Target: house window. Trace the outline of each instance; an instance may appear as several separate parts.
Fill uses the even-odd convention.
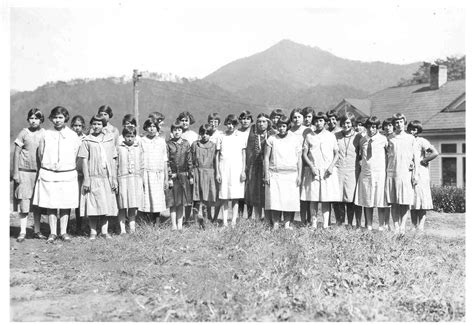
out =
[[[462,153],[466,153],[466,144],[464,143],[462,143]]]
[[[442,160],[442,182],[443,186],[456,186],[457,184],[457,158],[455,157],[443,157]]]
[[[457,151],[457,144],[455,143],[444,143],[446,144],[441,144],[441,153],[456,153]]]

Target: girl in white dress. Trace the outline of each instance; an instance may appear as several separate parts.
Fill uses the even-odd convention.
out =
[[[240,135],[236,129],[238,121],[234,114],[229,114],[223,123],[228,127],[222,138],[221,149],[218,153],[218,163],[216,177],[217,183],[220,184],[219,189],[219,198],[223,207],[223,224],[226,228],[229,208],[228,205],[231,204],[232,208],[232,226],[236,226],[236,221],[238,214],[238,200],[244,198],[245,182],[246,177],[245,172],[245,155],[246,139]]]
[[[359,176],[355,197],[355,204],[364,208],[364,212],[366,220],[367,229],[372,231],[373,212],[375,207],[378,209],[379,223],[379,230],[382,231],[388,229],[389,219],[390,215],[388,206],[385,195],[386,163],[386,151],[388,146],[388,142],[386,137],[378,132],[378,128],[380,125],[380,120],[374,116],[370,116],[365,123],[365,128],[367,131],[366,135],[360,139],[359,145],[360,151],[360,159],[361,170]]]
[[[434,148],[429,141],[424,138],[419,136],[423,129],[420,121],[414,120],[409,123],[407,129],[415,138],[416,145],[416,149],[415,153],[418,155],[419,161],[417,168],[418,176],[417,174],[418,182],[414,188],[415,197],[413,205],[411,207],[411,216],[412,222],[418,231],[423,232],[424,230],[424,225],[426,217],[426,210],[434,209],[433,208],[430,183],[429,162],[434,159],[439,155],[438,151]]]
[[[385,187],[387,202],[392,205],[392,216],[396,233],[404,234],[410,206],[414,204],[414,192],[413,187],[417,185],[418,175],[417,171],[419,163],[419,154],[416,154],[416,144],[415,139],[412,135],[405,132],[406,119],[404,115],[400,113],[393,114],[392,122],[395,130],[393,134],[388,137],[387,164],[387,175]]]
[[[306,201],[310,201],[310,207],[312,216],[311,220],[313,229],[317,227],[316,215],[318,202],[321,202],[321,206],[323,217],[323,228],[327,228],[329,224],[330,203],[339,200],[339,186],[337,174],[334,169],[338,156],[338,148],[335,136],[325,128],[327,117],[323,112],[318,112],[314,117],[313,122],[315,130],[308,133],[304,141],[303,148],[303,156],[308,166],[304,171],[303,181],[301,187],[301,200]]]
[[[266,189],[265,194],[265,210],[271,210],[274,229],[278,229],[282,213],[285,221],[285,229],[291,229],[290,224],[296,211],[299,211],[299,188],[301,181],[301,153],[300,142],[297,136],[288,131],[290,119],[283,115],[277,124],[278,134],[270,136],[267,140],[267,145],[265,151],[264,165]]]
[[[71,237],[67,233],[67,225],[71,209],[77,208],[79,201],[78,176],[76,168],[76,159],[81,141],[77,134],[65,125],[69,119],[69,113],[67,109],[58,105],[51,112],[49,118],[55,128],[45,131],[44,137],[40,143],[38,150],[38,155],[41,162],[41,166],[35,188],[33,204],[48,209],[49,221],[51,233],[48,238],[47,242],[54,242],[57,237],[57,218],[60,217],[60,236],[65,241],[71,241]]]

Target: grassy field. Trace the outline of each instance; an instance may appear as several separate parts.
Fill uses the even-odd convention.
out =
[[[91,242],[85,237],[77,237],[70,243],[47,244],[42,240],[29,239],[19,245],[15,240],[18,231],[16,218],[11,217],[10,286],[10,320],[15,321],[331,321],[465,321],[465,214],[444,214],[432,212],[428,217],[426,234],[421,237],[410,230],[405,237],[399,238],[388,232],[347,230],[343,227],[333,227],[329,230],[300,228],[290,231],[272,231],[259,222],[242,219],[234,230],[211,226],[203,232],[194,226],[178,232],[145,224],[139,227],[135,235]],[[43,224],[46,234],[47,224]]]

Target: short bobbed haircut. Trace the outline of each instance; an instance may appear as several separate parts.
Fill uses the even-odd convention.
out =
[[[128,122],[136,127],[137,126],[137,122],[135,117],[133,117],[135,116],[131,114],[127,114],[123,117],[122,121],[122,125],[125,125],[126,122]]]
[[[198,132],[201,136],[206,134],[211,135],[213,134],[213,128],[210,124],[206,123],[206,124],[201,125]]]
[[[382,129],[386,127],[384,126],[391,125],[393,126],[392,122],[392,118],[390,117],[388,118],[386,118],[382,123]]]
[[[403,119],[404,121],[405,126],[407,122],[405,115],[401,113],[395,113],[394,115],[393,113],[392,120],[392,125],[395,126],[395,121],[398,120]]]
[[[177,122],[182,120],[184,118],[188,118],[189,120],[189,124],[191,125],[195,123],[195,120],[193,116],[190,112],[186,111],[184,111],[179,114],[176,120]]]
[[[288,128],[290,126],[291,120],[290,118],[285,115],[282,115],[278,122],[276,124],[277,127],[282,124],[286,124]]]
[[[293,120],[294,115],[298,113],[298,114],[302,115],[303,119],[304,117],[303,108],[296,108],[292,110],[290,114],[290,120]]]
[[[184,131],[183,124],[180,122],[176,122],[172,124],[170,128],[171,133],[172,132],[177,129],[182,129],[180,130]]]
[[[219,114],[217,113],[210,113],[208,116],[207,121],[210,122],[212,120],[218,120],[218,123],[221,124],[221,118]]]
[[[27,116],[27,120],[31,119],[29,118],[33,116],[34,116],[39,119],[40,119],[41,123],[45,122],[44,121],[44,115],[40,110],[39,108],[32,108],[28,111]]]
[[[330,110],[326,113],[328,121],[331,117],[335,117],[338,122],[339,120],[340,119],[338,114],[337,114],[336,110],[332,109],[333,110]]]
[[[165,116],[162,113],[158,112],[153,112],[149,114],[148,118],[151,118],[155,120],[155,123],[159,123],[165,120]]]
[[[113,116],[113,112],[111,107],[107,105],[103,105],[99,107],[98,110],[97,114],[100,114],[102,112],[106,112],[109,116],[109,118],[112,118]]]
[[[342,115],[339,119],[339,125],[342,127],[348,119],[351,123],[353,128],[355,126],[356,118],[354,114],[350,112],[346,112],[346,113]]]
[[[79,115],[75,115],[71,120],[71,127],[78,121],[80,121],[84,128],[86,126],[85,123],[85,118],[84,120],[83,116]]]
[[[282,109],[278,108],[274,109],[273,109],[270,115],[270,119],[272,119],[277,116],[281,116],[280,117],[284,115],[284,113]]]
[[[158,130],[159,126],[159,120],[156,119],[152,117],[148,117],[144,122],[143,126],[143,130],[147,131],[147,128],[153,125],[157,127]]]
[[[308,106],[303,109],[303,115],[305,118],[308,114],[312,114],[313,118],[315,114],[315,109],[312,107]]]
[[[381,121],[375,116],[371,116],[365,121],[364,126],[364,127],[368,129],[369,128],[373,125],[374,125],[378,128],[379,128]]]
[[[369,119],[363,116],[358,116],[360,117],[357,117],[355,122],[357,126],[357,124],[360,124],[364,126],[367,119]]]
[[[418,134],[422,133],[423,129],[422,124],[419,120],[413,120],[408,123],[407,130],[416,129]]]
[[[106,121],[105,117],[104,117],[99,114],[94,115],[91,119],[90,122],[91,126],[93,122],[98,121],[102,123],[102,124],[104,128],[107,124],[107,119]]]
[[[122,131],[122,136],[132,135],[135,136],[137,135],[137,132],[136,127],[132,126],[125,126]]]
[[[251,112],[247,110],[245,110],[241,112],[238,118],[239,121],[243,119],[247,119],[246,118],[250,119],[253,124],[253,116]]]
[[[230,123],[235,127],[238,123],[238,120],[234,114],[230,114],[225,118],[224,123],[224,125],[226,125]]]
[[[53,108],[49,116],[49,118],[51,121],[53,117],[60,114],[64,116],[65,118],[65,122],[68,122],[69,120],[69,114],[68,110],[64,107],[60,106],[57,106]]]
[[[312,124],[315,124],[316,121],[320,119],[324,119],[325,123],[326,122],[328,121],[328,117],[325,113],[320,111],[321,112],[317,112],[313,117]]]

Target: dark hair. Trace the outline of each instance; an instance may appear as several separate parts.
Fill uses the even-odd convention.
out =
[[[183,130],[183,124],[180,122],[176,122],[172,124],[170,128],[170,131],[173,132],[174,130],[179,129]]]
[[[224,123],[224,125],[226,125],[230,123],[234,126],[236,126],[238,123],[238,121],[235,115],[234,114],[230,114],[225,118]]]
[[[165,120],[165,116],[162,113],[158,112],[153,112],[149,114],[148,118],[152,118],[156,120],[156,122],[154,123],[159,123]],[[158,124],[157,125],[158,128]]]
[[[195,120],[193,116],[190,112],[186,111],[184,111],[179,114],[176,120],[177,121],[181,121],[181,119],[186,118],[190,119],[189,120],[189,124],[191,125],[195,123]]]
[[[386,118],[382,123],[382,129],[385,128],[386,125],[393,125],[392,122],[392,118],[390,117],[388,118]]]
[[[91,119],[90,122],[91,126],[94,121],[98,121],[102,123],[102,124],[104,128],[107,124],[107,122],[105,118],[105,117],[102,116],[98,114],[94,115]]]
[[[209,123],[209,121],[214,119],[218,120],[219,125],[221,123],[221,119],[218,113],[210,113],[208,116],[207,122],[208,121]]]
[[[405,115],[401,113],[395,113],[394,115],[393,113],[392,120],[392,125],[396,126],[395,125],[395,121],[398,120],[402,119],[404,120],[404,124],[408,123],[407,122]]]
[[[133,117],[135,116],[131,114],[127,114],[123,117],[122,121],[122,125],[125,125],[126,122],[128,122],[135,126],[135,127],[137,126],[137,122],[135,117]]]
[[[309,107],[305,107],[303,110],[303,116],[305,116],[309,114],[312,114],[314,118],[315,112],[315,111],[313,107],[307,106]]]
[[[45,122],[44,121],[44,114],[40,111],[41,110],[37,108],[33,108],[29,110],[27,115],[27,119],[28,121],[31,116],[34,116],[39,119],[40,119],[41,123]]]
[[[381,122],[380,121],[376,116],[369,116],[371,117],[367,118],[364,124],[364,127],[368,128],[367,129],[371,127],[371,125],[375,125],[377,128],[379,127]]]
[[[201,135],[207,134],[212,135],[213,131],[213,127],[209,124],[206,123],[206,124],[201,125],[199,129],[199,135],[203,136]]]
[[[331,117],[335,117],[337,121],[338,119],[339,121],[339,117],[336,111],[337,110],[331,109],[333,110],[330,110],[326,113],[327,119],[326,121],[330,119]]]
[[[298,113],[304,117],[303,110],[302,108],[296,108],[291,111],[289,119],[292,121],[294,116],[294,114]]]
[[[358,116],[360,117],[357,117],[355,122],[356,124],[360,124],[365,125],[365,123],[367,119],[367,118],[363,116]]]
[[[413,120],[408,123],[407,130],[413,129],[417,129],[417,133],[419,134],[422,133],[423,129],[422,124],[419,120]]]
[[[144,122],[143,126],[143,130],[147,131],[146,129],[153,124],[154,125],[158,128],[158,124],[159,124],[158,120],[152,117],[148,117]]]
[[[273,119],[276,115],[283,116],[284,114],[283,110],[278,108],[274,109],[273,109],[270,115],[270,119]]]
[[[69,120],[69,113],[67,109],[61,106],[57,106],[53,108],[49,116],[49,118],[51,121],[53,117],[60,114],[64,116],[65,118],[65,122],[68,122]]]
[[[256,118],[257,120],[262,117],[263,117],[267,120],[268,126],[267,128],[270,129],[272,125],[272,122],[268,114],[264,113],[259,113]]]
[[[106,112],[109,116],[109,118],[112,118],[113,116],[113,112],[111,107],[107,105],[103,105],[99,107],[97,115],[98,114],[100,114],[102,112]]]
[[[238,118],[239,121],[245,118],[249,118],[253,124],[253,117],[251,112],[247,110],[245,110],[241,112]]]
[[[77,120],[79,120],[82,124],[85,129],[86,124],[85,126],[85,119],[80,115],[75,115],[71,120],[71,128],[74,125]]]
[[[122,131],[122,136],[132,135],[136,136],[137,134],[137,132],[136,127],[132,126],[125,126]]]
[[[290,118],[285,115],[282,115],[278,122],[276,124],[277,128],[280,124],[286,124],[288,128],[291,122]]]
[[[328,117],[325,113],[320,111],[321,112],[317,112],[313,117],[312,123],[313,125],[316,121],[316,120],[320,119],[324,119],[325,123],[326,122],[328,121]]]
[[[350,112],[347,112],[341,116],[339,120],[339,123],[341,127],[343,126],[346,121],[346,120],[350,120],[353,128],[355,126],[355,122],[356,118],[354,114]]]

